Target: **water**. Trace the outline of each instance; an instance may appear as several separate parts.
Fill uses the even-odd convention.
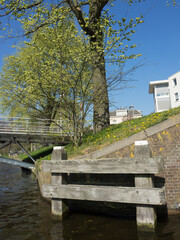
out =
[[[33,174],[23,173],[20,168],[1,163],[0,166],[0,240],[102,240],[147,240],[180,240],[180,216],[172,216],[166,221],[159,223],[155,234],[151,234],[149,233],[145,235],[137,232],[136,228],[136,224],[134,220],[124,220],[116,218],[82,214],[73,214],[61,224],[60,222],[51,218],[50,209],[50,204],[42,199],[39,192],[36,180]]]

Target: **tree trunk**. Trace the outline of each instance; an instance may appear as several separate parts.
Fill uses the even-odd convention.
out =
[[[93,127],[94,133],[98,132],[104,128],[109,126],[110,122],[109,117],[109,102],[107,84],[106,79],[105,64],[103,44],[103,37],[101,32],[99,32],[97,37],[91,37],[90,41],[91,47],[93,67],[93,75],[92,79],[93,83]]]
[[[90,39],[90,43],[92,56],[93,72],[93,110],[94,108],[93,117],[93,121],[94,133],[95,133],[110,125],[109,124],[109,103],[107,86],[106,77],[105,67],[104,50],[104,44],[103,33],[101,27],[101,14],[103,9],[110,0],[91,0],[86,2],[80,1],[66,0],[66,2],[74,13],[79,23],[85,34],[89,35]],[[87,14],[82,13],[81,4],[89,5],[89,21],[87,22],[83,16]]]

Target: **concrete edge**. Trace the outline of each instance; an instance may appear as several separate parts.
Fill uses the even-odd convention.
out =
[[[124,139],[116,142],[108,146],[107,146],[100,150],[97,150],[89,154],[78,157],[75,159],[92,159],[99,158],[111,153],[118,151],[123,148],[128,146],[132,144],[136,141],[144,140],[153,135],[171,127],[179,123],[180,123],[180,114],[177,115],[172,117],[170,117],[166,120],[149,128],[142,131]]]
[[[145,130],[147,137],[151,136],[162,131],[171,127],[179,123],[180,121],[180,114],[177,115],[169,118],[168,119]]]

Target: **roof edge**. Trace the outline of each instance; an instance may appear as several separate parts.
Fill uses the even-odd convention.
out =
[[[169,83],[169,80],[167,79],[165,80],[161,80],[153,81],[149,82],[149,94],[155,93],[154,92],[154,86],[159,84],[160,86],[160,84]]]

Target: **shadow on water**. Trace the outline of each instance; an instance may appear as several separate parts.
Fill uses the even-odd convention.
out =
[[[159,222],[158,224],[156,233],[143,233],[137,232],[136,224],[135,220],[131,220],[87,214],[74,213],[61,224],[60,222],[52,218],[50,212],[50,204],[42,199],[39,192],[36,180],[34,175],[23,171],[19,168],[10,166],[5,164],[0,164],[0,239],[5,240],[102,240],[164,240],[180,240],[180,216],[171,216],[168,220]]]
[[[69,218],[65,220],[63,224],[58,222],[54,222],[51,229],[50,239],[53,240],[102,240],[100,239],[107,240],[120,240],[118,239],[127,240],[125,239],[132,240],[180,240],[180,234],[179,226],[180,216],[171,216],[168,221],[162,222],[159,223],[156,232],[137,232],[136,223],[135,221],[113,218],[92,215],[74,214],[69,217]]]

